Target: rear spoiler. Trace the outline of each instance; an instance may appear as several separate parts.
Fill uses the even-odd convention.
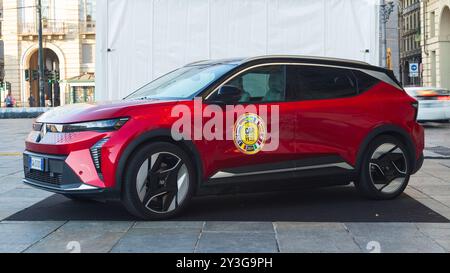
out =
[[[400,87],[403,89],[403,88],[402,84],[398,80],[395,75],[393,71],[391,70],[386,70],[386,73],[389,77],[390,78]]]

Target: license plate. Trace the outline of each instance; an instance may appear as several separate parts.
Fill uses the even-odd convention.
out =
[[[34,157],[30,157],[30,169],[41,171],[44,171],[44,159],[42,158]]]

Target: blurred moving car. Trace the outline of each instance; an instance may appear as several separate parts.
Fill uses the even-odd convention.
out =
[[[450,91],[442,88],[428,87],[412,87],[404,89],[411,96],[419,101],[418,121],[423,122],[431,121],[440,122],[446,122],[450,121]]]

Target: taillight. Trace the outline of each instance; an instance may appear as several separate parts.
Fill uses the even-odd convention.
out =
[[[418,118],[419,106],[419,102],[415,101],[417,102],[414,102],[411,104],[412,106],[415,110],[415,118],[416,122]]]
[[[426,100],[430,100],[449,101],[450,99],[450,92],[449,90],[437,89],[435,90],[421,90],[417,92],[417,99],[421,101]]]
[[[439,99],[437,100],[444,101],[450,101],[450,96],[442,96],[437,98]]]
[[[432,90],[421,90],[423,91],[418,91],[418,96],[421,97],[433,97],[438,96],[438,93],[436,91]]]

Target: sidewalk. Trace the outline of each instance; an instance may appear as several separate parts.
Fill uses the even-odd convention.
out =
[[[25,119],[36,118],[47,111],[51,109],[49,108],[0,108],[0,119]]]
[[[164,253],[168,252],[187,253],[216,253],[220,252],[233,253],[318,253],[322,252],[329,253],[361,253],[374,252],[441,253],[450,252],[450,224],[381,223],[303,223],[231,222],[85,222],[71,221],[67,222],[0,222],[0,252],[28,252],[32,253],[69,252],[76,245],[81,252],[96,253],[114,252],[119,253]]]

